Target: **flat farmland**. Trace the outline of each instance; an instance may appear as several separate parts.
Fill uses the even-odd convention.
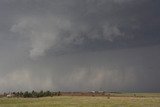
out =
[[[132,96],[132,94],[131,94],[128,93],[117,96],[119,95],[114,94],[114,97],[110,97],[108,100],[108,97],[103,96],[94,96],[96,97],[88,96],[58,96],[52,97],[34,98],[0,98],[0,107],[160,107],[160,94],[156,93],[152,94],[143,93],[135,94],[137,95],[136,97]]]

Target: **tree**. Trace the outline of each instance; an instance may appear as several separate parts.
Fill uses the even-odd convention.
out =
[[[27,98],[29,95],[28,91],[25,91],[23,95],[24,98]]]
[[[61,94],[60,90],[57,95],[60,96]]]
[[[50,91],[46,91],[45,93],[44,91],[44,96],[51,96],[51,92]]]
[[[32,96],[32,94],[27,91],[23,94],[24,99],[25,98],[33,97]]]
[[[41,91],[38,93],[38,97],[43,97],[44,95],[44,93],[45,92]]]
[[[22,90],[19,94],[20,97],[23,97],[23,93]]]
[[[34,98],[38,97],[38,93],[33,90],[31,93],[33,98]]]

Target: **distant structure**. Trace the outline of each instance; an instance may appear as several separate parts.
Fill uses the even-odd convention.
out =
[[[6,97],[8,98],[11,98],[15,96],[14,94],[10,93],[9,94],[8,93]]]
[[[95,95],[96,91],[91,91],[93,98]]]

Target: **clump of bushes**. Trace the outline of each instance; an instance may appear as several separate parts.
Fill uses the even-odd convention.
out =
[[[49,97],[50,96],[51,97],[56,96],[60,96],[61,94],[61,92],[60,91],[56,92],[46,91],[38,91],[40,92],[36,91],[33,90],[32,92],[24,91],[26,92],[13,92],[11,93],[15,96],[13,97],[17,97],[30,98],[34,98],[45,97]]]

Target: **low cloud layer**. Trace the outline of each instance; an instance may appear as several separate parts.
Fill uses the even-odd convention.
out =
[[[0,20],[0,80],[0,91],[27,90],[51,90],[74,91],[102,90],[111,91],[149,91],[156,92],[160,91],[159,83],[160,69],[160,60],[159,56],[160,52],[160,32],[158,28],[160,27],[159,20],[160,17],[159,12],[159,0],[142,0],[138,1],[134,0],[80,0],[82,1],[74,0],[25,0],[0,0],[0,11],[1,15]]]

